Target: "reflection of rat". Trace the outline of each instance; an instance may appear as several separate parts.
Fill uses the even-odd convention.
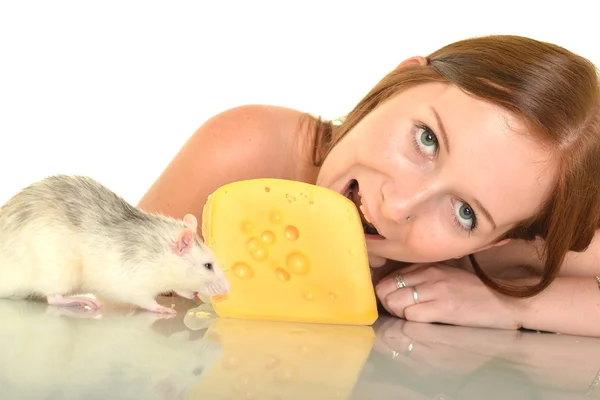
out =
[[[0,208],[0,297],[25,298],[31,296],[43,296],[51,305],[99,308],[102,303],[90,298],[69,296],[78,293],[89,293],[119,302],[134,304],[144,309],[164,313],[176,313],[172,309],[159,305],[155,299],[156,295],[171,290],[186,298],[193,298],[197,293],[209,296],[223,294],[229,291],[229,284],[214,254],[197,236],[197,219],[189,214],[181,221],[166,216],[144,212],[134,207],[98,182],[86,177],[58,175],[46,178],[23,189]]]
[[[108,310],[99,319],[86,317],[88,313],[66,307],[55,307],[35,302],[17,302],[0,299],[0,398],[5,400],[20,399],[72,400],[79,399],[133,399],[154,400],[189,399],[194,398],[190,393],[199,382],[203,381],[221,359],[223,351],[222,344],[186,330],[174,334],[156,331],[153,323],[169,315],[144,312],[127,312]],[[177,321],[168,326],[177,327],[182,324]]]

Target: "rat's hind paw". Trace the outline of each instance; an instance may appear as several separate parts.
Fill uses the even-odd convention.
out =
[[[97,309],[101,308],[101,303],[97,300],[86,297],[65,297],[59,294],[47,296],[47,300],[48,304],[52,306],[69,307],[76,307],[93,309]]]

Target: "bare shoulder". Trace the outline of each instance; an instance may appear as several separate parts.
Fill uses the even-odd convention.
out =
[[[285,107],[265,105],[245,105],[226,110],[210,118],[197,129],[162,172],[138,204],[141,209],[152,212],[160,212],[180,219],[187,213],[194,213],[200,222],[202,210],[208,195],[222,185],[244,179],[270,177],[297,179],[303,170],[302,160],[304,148],[301,144],[309,142],[307,124],[303,123],[304,113]]]
[[[520,267],[525,265],[532,270],[541,272],[544,266],[544,261],[542,255],[543,241],[528,242],[519,240],[514,240],[505,245],[488,249],[475,255],[478,262],[485,271],[495,275],[502,273],[503,270]],[[580,276],[591,276],[600,275],[600,231],[596,231],[595,237],[588,248],[582,252],[569,252],[566,256],[559,275]]]
[[[304,113],[290,108],[271,105],[245,105],[226,110],[208,119],[192,136],[191,141],[224,140],[242,144],[239,140],[244,140],[243,146],[238,146],[245,149],[247,145],[252,145],[254,150],[277,148],[282,141],[288,141],[290,137],[289,133],[299,130],[299,123]]]

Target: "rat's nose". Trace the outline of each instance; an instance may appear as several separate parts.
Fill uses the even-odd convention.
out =
[[[206,287],[207,290],[211,296],[215,296],[224,294],[229,292],[230,288],[230,286],[227,280],[225,279],[219,279],[214,281],[207,284]]]

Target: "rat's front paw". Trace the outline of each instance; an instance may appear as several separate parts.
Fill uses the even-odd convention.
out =
[[[138,299],[138,301],[132,302],[137,305],[142,309],[153,312],[165,315],[174,315],[178,312],[173,308],[163,306],[157,303],[155,299],[151,299],[141,300]]]

